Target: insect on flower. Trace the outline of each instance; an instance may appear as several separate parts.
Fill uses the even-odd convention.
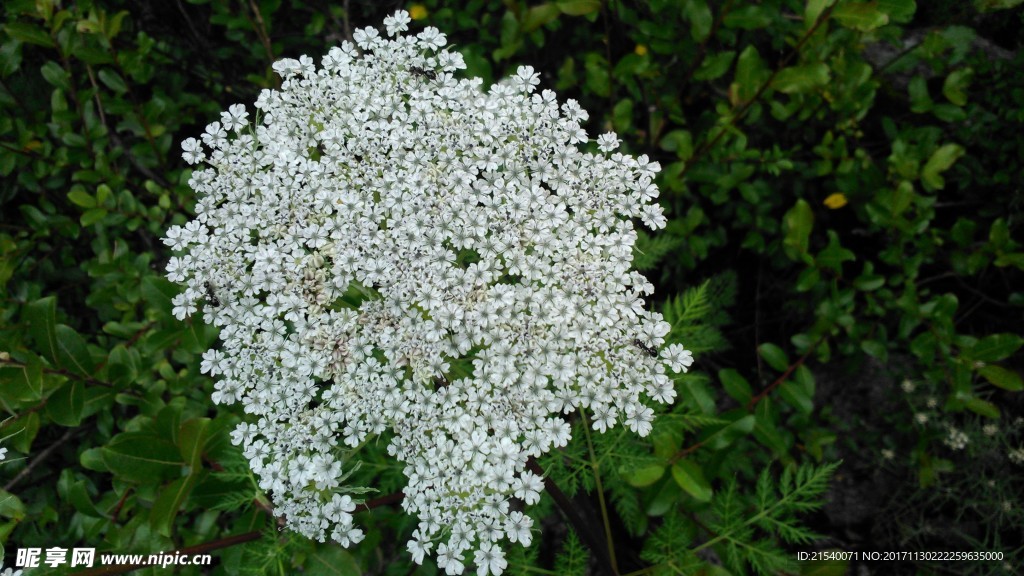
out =
[[[215,307],[218,307],[222,304],[216,294],[214,287],[212,283],[207,280],[204,284],[206,297],[209,304]]]
[[[639,339],[635,339],[633,342],[634,345],[647,354],[655,359],[658,355],[658,352],[656,348],[647,345]]]

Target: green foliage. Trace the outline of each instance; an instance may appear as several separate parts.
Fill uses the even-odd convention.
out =
[[[1011,455],[1021,448],[1022,245],[1024,84],[1020,1],[804,0],[713,2],[706,0],[445,2],[425,0],[415,26],[434,25],[449,35],[473,74],[490,83],[528,62],[543,72],[543,83],[590,110],[589,134],[615,129],[628,153],[646,153],[663,166],[658,182],[669,223],[663,232],[639,233],[633,263],[650,277],[672,331],[667,338],[696,352],[697,365],[676,380],[677,403],[659,413],[650,436],[592,432],[583,413],[573,416],[573,442],[539,462],[549,476],[613,541],[621,573],[774,573],[792,569],[793,552],[819,546],[805,522],[842,457],[844,476],[867,483],[877,468],[894,478],[875,510],[874,544],[881,549],[1005,551],[1010,565],[1020,565],[1024,502]],[[217,341],[200,317],[181,324],[170,314],[175,288],[161,276],[168,254],[158,239],[169,225],[184,222],[195,206],[177,145],[235,102],[247,102],[277,82],[268,65],[278,57],[323,53],[357,26],[378,23],[390,7],[371,3],[320,4],[294,1],[156,3],[16,0],[4,3],[0,31],[0,311],[0,444],[10,450],[0,468],[0,541],[9,556],[16,546],[82,545],[119,553],[168,551],[258,531],[260,540],[220,551],[214,573],[409,573],[413,568],[401,544],[415,527],[403,513],[383,507],[361,514],[368,540],[349,551],[280,534],[263,495],[227,434],[240,415],[211,404],[212,383],[200,374],[201,353]],[[584,535],[565,529],[554,502],[547,498],[529,511],[539,527],[533,547],[509,549],[509,572],[582,573],[605,560]],[[367,463],[351,479],[391,495],[405,483],[382,438],[363,448]],[[832,512],[810,517],[817,532],[849,533]],[[990,573],[993,564],[957,564],[964,573]]]

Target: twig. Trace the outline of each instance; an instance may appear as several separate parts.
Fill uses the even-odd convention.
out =
[[[818,339],[796,362],[787,367],[785,372],[757,395],[750,400],[747,405],[747,410],[753,410],[756,405],[771,393],[775,389],[779,386],[798,368],[804,364],[807,359],[816,349],[824,339],[826,335],[822,335]]]
[[[816,32],[819,27],[829,18],[837,3],[833,3],[823,11],[813,25],[804,34],[793,49],[779,64],[772,72],[770,76],[761,84],[755,94],[748,100],[740,104],[736,112],[726,125],[722,126],[714,136],[702,144],[686,162],[681,172],[680,177],[686,173],[696,162],[713,148],[721,138],[743,118],[750,109],[768,89],[776,77],[800,51],[804,45]]]
[[[182,548],[165,554],[170,555],[195,555],[206,554],[213,551],[256,540],[263,537],[264,531],[254,531],[247,533],[231,536],[189,547]],[[121,564],[93,568],[75,573],[74,576],[102,576],[126,573],[141,568],[148,567],[150,564]]]
[[[3,487],[4,491],[10,492],[14,486],[27,477],[44,461],[63,444],[72,438],[78,431],[78,429],[72,428],[67,430],[64,434],[53,443],[41,452],[20,472]]]
[[[583,539],[588,548],[602,559],[598,564],[598,572],[604,574],[616,574],[610,567],[610,556],[608,552],[590,529],[588,524],[579,513],[569,499],[560,489],[555,482],[545,475],[544,471],[534,459],[530,458],[525,465],[527,469],[543,478],[545,489],[555,502],[559,509],[572,525],[577,535]]]

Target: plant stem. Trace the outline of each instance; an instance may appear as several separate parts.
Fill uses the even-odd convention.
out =
[[[580,412],[586,439],[590,456],[590,465],[593,470],[605,535],[608,555],[612,569],[615,574],[619,574],[619,569],[615,552],[609,517],[600,474],[600,463],[596,456],[589,427],[589,423],[585,415],[585,411],[581,410]]]
[[[595,537],[588,525],[565,494],[560,490],[555,482],[545,475],[544,471],[534,459],[530,458],[525,465],[527,469],[543,478],[545,489],[555,502],[559,509],[568,520],[577,534],[594,554],[603,559],[607,559],[608,555],[603,549],[599,539]],[[598,562],[598,573],[617,576],[617,572],[613,572],[609,564],[605,562]]]

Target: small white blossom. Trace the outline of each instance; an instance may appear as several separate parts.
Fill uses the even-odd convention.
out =
[[[952,426],[948,426],[947,436],[944,440],[945,444],[952,449],[957,451],[962,450],[969,444],[969,438],[966,433]]]
[[[587,115],[574,101],[560,105],[531,66],[521,67],[513,78],[484,89],[479,79],[454,80],[451,73],[466,67],[460,54],[442,50],[448,41],[435,27],[405,38],[410,16],[400,11],[386,20],[387,38],[368,27],[325,55],[319,69],[307,55],[274,64],[283,81],[279,90],[264,90],[255,101],[259,122],[251,127],[245,105],[234,104],[200,136],[181,143],[185,161],[199,164],[189,182],[199,197],[194,221],[170,228],[163,242],[177,252],[167,263],[167,278],[186,287],[171,301],[176,318],[200,312],[220,329],[221,349],[202,354],[201,371],[215,377],[214,402],[241,404],[248,417],[231,435],[289,528],[308,537],[352,546],[365,536],[353,523],[356,504],[341,481],[356,462],[351,449],[389,431],[388,454],[402,462],[408,482],[401,507],[420,521],[406,548],[418,564],[430,553],[447,574],[461,574],[470,561],[480,574],[499,574],[508,566],[500,542],[532,543],[532,521],[509,503],[537,504],[545,482],[527,469],[527,461],[570,442],[567,414],[586,408],[597,431],[622,423],[641,436],[650,433],[655,413],[650,404],[672,402],[676,393],[670,373],[687,372],[694,359],[680,344],[665,343],[671,327],[642,302],[654,286],[631,268],[636,219],[656,228],[666,224],[653,182],[659,163],[612,152],[615,135],[601,136],[602,154],[580,152]]]
[[[603,152],[608,153],[613,151],[618,148],[620,141],[614,133],[605,133],[598,137],[597,141],[599,149]]]

